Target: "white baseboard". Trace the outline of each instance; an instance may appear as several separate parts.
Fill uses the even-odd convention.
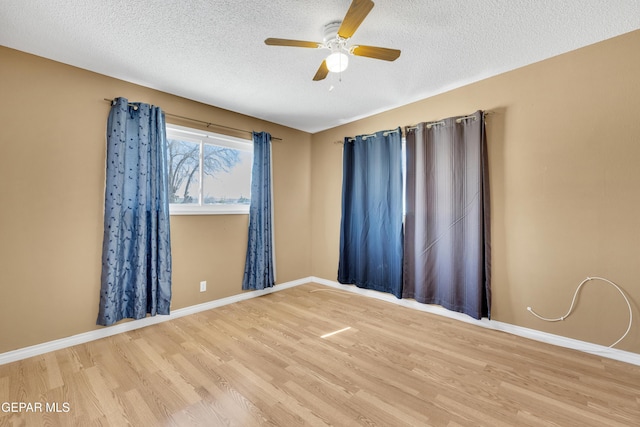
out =
[[[414,309],[439,315],[490,329],[498,330],[530,339],[576,350],[640,366],[640,354],[624,351],[586,342],[509,324],[484,318],[477,320],[463,314],[447,310],[439,306],[419,303],[414,300],[398,299],[390,294],[364,289],[351,285],[343,285],[337,282],[312,276],[280,284],[263,290],[245,292],[240,294],[172,311],[170,315],[149,317],[91,331],[56,340],[19,349],[0,354],[0,365],[5,364],[99,339],[204,311],[283,290],[311,282],[381,300]]]
[[[402,306],[451,318],[479,326],[504,332],[534,340],[572,349],[640,366],[640,354],[625,351],[569,338],[540,331],[484,318],[478,320],[463,314],[451,311],[439,306],[420,303],[414,300],[399,299],[390,294],[359,288],[353,285],[344,285],[337,282],[315,277],[310,277],[312,282],[374,298],[393,303]]]
[[[11,351],[0,354],[0,365],[6,364],[53,351],[92,341],[125,332],[160,323],[230,304],[268,294],[311,282],[310,277],[275,285],[274,287],[262,290],[250,291],[224,298],[175,310],[168,315],[158,315],[102,328],[60,339]]]

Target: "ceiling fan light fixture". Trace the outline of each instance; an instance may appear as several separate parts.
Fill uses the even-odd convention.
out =
[[[265,38],[265,44],[271,46],[286,46],[329,50],[330,54],[322,62],[313,77],[313,81],[320,81],[325,79],[330,72],[340,73],[348,68],[348,56],[359,56],[388,61],[395,61],[400,55],[400,50],[373,46],[358,45],[350,46],[349,41],[374,6],[374,0],[353,0],[343,20],[332,21],[324,26],[324,37],[322,43],[297,40],[274,38]]]
[[[345,53],[341,52],[332,52],[326,59],[326,65],[329,71],[337,73],[344,71],[348,65],[348,57]]]

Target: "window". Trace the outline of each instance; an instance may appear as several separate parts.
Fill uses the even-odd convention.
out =
[[[169,124],[167,126],[170,214],[249,214],[251,174],[253,152],[252,141]]]

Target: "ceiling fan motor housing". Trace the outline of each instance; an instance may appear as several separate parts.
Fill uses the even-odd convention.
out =
[[[330,22],[324,26],[324,35],[323,42],[328,43],[333,40],[338,38],[337,34],[340,27],[342,23],[342,21],[334,21]]]
[[[312,80],[317,81],[325,79],[329,72],[342,72],[348,65],[348,56],[353,55],[388,61],[393,61],[400,56],[400,50],[371,46],[360,45],[348,46],[348,42],[355,32],[374,6],[374,2],[370,0],[353,0],[343,20],[331,21],[324,26],[323,43],[306,41],[275,38],[265,38],[265,44],[273,46],[285,46],[317,49],[318,48],[331,50],[331,52],[321,64]]]
[[[346,53],[348,50],[346,47],[347,39],[343,39],[338,35],[338,31],[343,21],[332,21],[324,26],[324,33],[323,42],[326,47],[333,52],[338,52],[342,51]]]

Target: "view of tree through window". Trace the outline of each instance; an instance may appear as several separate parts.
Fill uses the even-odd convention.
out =
[[[168,155],[170,204],[178,206],[209,206],[213,207],[220,206],[248,206],[250,202],[250,186],[252,155],[249,144],[230,141],[209,136],[200,139],[197,134],[192,135],[168,128]]]

